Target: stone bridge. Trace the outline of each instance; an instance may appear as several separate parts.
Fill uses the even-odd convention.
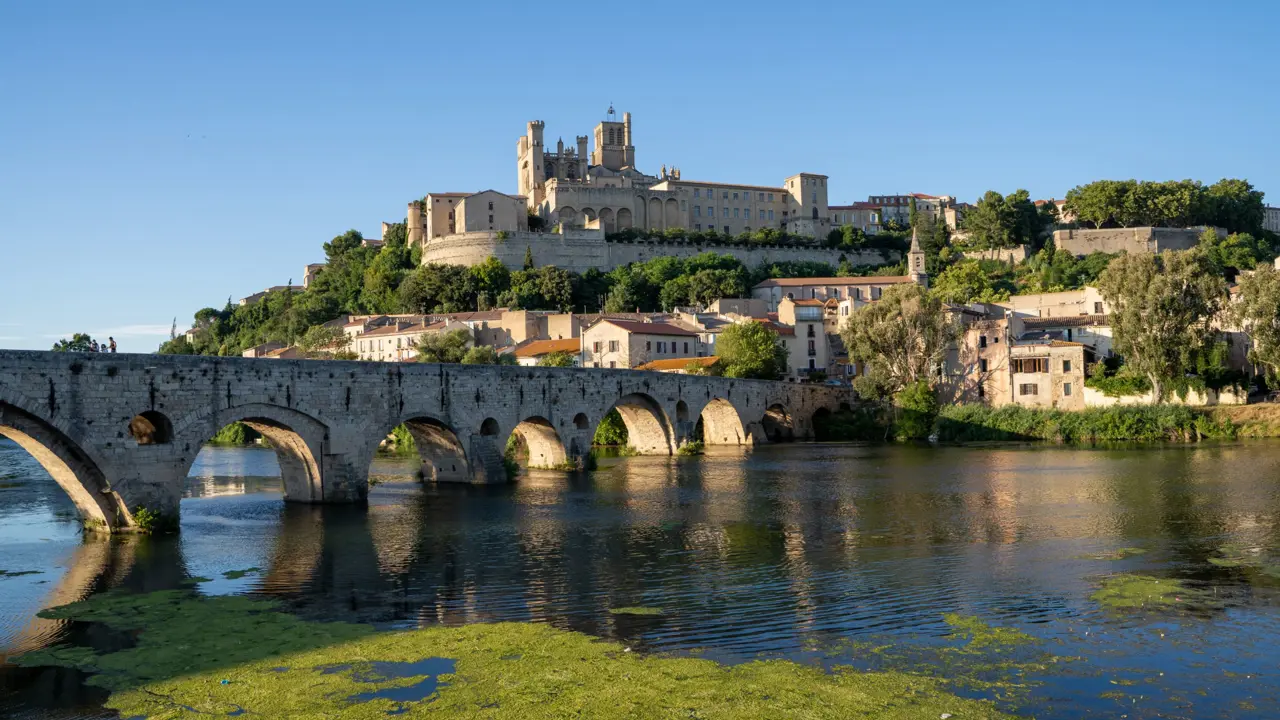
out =
[[[580,468],[601,418],[616,407],[628,430],[630,444],[641,454],[668,455],[699,434],[707,445],[746,445],[812,435],[812,415],[850,401],[848,390],[832,387],[619,370],[221,358],[217,357],[0,351],[0,431],[30,452],[72,498],[89,525],[111,531],[135,526],[140,508],[175,519],[185,478],[202,445],[228,424],[241,421],[264,436],[278,455],[286,501],[317,503],[363,502],[367,498],[369,466],[377,449],[393,427],[406,424],[421,454],[423,479],[441,482],[496,483],[508,480],[503,451],[513,433],[524,444],[531,467]]]

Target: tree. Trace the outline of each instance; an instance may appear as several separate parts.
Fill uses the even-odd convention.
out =
[[[70,339],[63,338],[59,340],[52,346],[52,350],[56,352],[87,352],[91,351],[94,340],[88,333],[74,333]]]
[[[724,375],[728,377],[766,379],[772,380],[779,379],[786,373],[788,357],[786,348],[781,341],[777,332],[762,323],[754,322],[743,322],[730,325],[721,332],[715,344],[715,351],[724,367]]]
[[[1254,272],[1240,276],[1238,287],[1238,301],[1232,304],[1230,311],[1231,318],[1250,338],[1249,361],[1264,368],[1264,373],[1270,381],[1280,378],[1280,271],[1269,265],[1258,265]]]
[[[1010,294],[1009,283],[993,281],[992,277],[983,267],[984,263],[974,260],[965,260],[948,267],[935,278],[932,284],[932,292],[944,302],[961,304],[975,302],[995,303],[1007,300]]]
[[[574,367],[574,355],[561,351],[556,351],[548,353],[539,358],[537,365],[541,367]]]
[[[198,353],[185,335],[180,335],[172,339],[161,344],[156,354],[167,355],[193,355]],[[53,350],[58,350],[56,345]]]
[[[886,290],[879,301],[865,306],[852,313],[840,333],[851,359],[866,367],[866,374],[855,381],[860,393],[877,397],[894,396],[910,384],[920,381],[931,383],[949,348],[959,335],[960,327],[943,305],[941,299],[915,284],[902,284]]]
[[[1216,335],[1209,323],[1220,307],[1225,293],[1225,284],[1204,249],[1197,248],[1189,251],[1154,254],[1119,255],[1099,277],[1098,287],[1111,308],[1110,321],[1114,336],[1114,348],[1125,360],[1125,365],[1149,378],[1157,401],[1164,400],[1169,380],[1180,379],[1195,368],[1197,358],[1210,349]]]
[[[460,363],[466,354],[471,341],[470,331],[459,329],[444,333],[430,333],[424,334],[420,337],[416,346],[417,352],[417,361],[427,363]]]
[[[967,243],[977,249],[1010,247],[1015,244],[1014,227],[1018,218],[1007,204],[1002,194],[989,189],[972,209],[965,214],[963,225],[968,235]]]
[[[526,271],[533,270],[535,267],[531,246],[526,246],[526,252],[524,258],[522,269]]]
[[[1241,270],[1252,270],[1258,263],[1269,255],[1269,247],[1249,233],[1234,233],[1220,238],[1215,228],[1206,228],[1199,237],[1199,247],[1203,249],[1219,274],[1223,274],[1229,279],[1234,279]]]
[[[296,343],[299,349],[308,357],[316,359],[354,359],[355,355],[348,350],[349,339],[341,328],[329,327],[322,325],[315,325],[307,330]]]
[[[515,356],[509,353],[499,355],[492,346],[484,345],[477,345],[467,350],[458,361],[462,364],[473,365],[516,365]]]
[[[1262,228],[1265,212],[1262,192],[1254,190],[1252,185],[1246,180],[1224,178],[1205,189],[1207,223],[1227,229],[1230,233],[1249,233],[1257,236]]]

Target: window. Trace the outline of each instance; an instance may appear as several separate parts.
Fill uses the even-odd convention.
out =
[[[723,217],[728,219],[730,210],[728,207],[724,207],[726,208],[723,208]]]
[[[758,211],[758,216],[759,220],[763,220],[762,221],[766,219],[766,212],[763,208]]]
[[[611,369],[615,369],[616,367],[616,361],[610,361],[609,364],[609,368]]]
[[[488,222],[491,226],[492,225],[494,221],[494,217],[491,213],[488,217]]]
[[[856,300],[861,300],[862,296],[860,288],[854,287],[850,289],[850,298]]]
[[[601,352],[602,348],[602,343],[599,341],[594,341],[592,347],[592,351],[597,354]]]
[[[725,225],[724,228],[724,233],[727,234],[731,234],[730,227],[731,226]]]
[[[808,340],[808,354],[811,356],[816,355],[816,345],[814,340]]]
[[[761,193],[758,193],[758,201],[763,202],[765,199],[765,195],[763,192],[759,192]]]
[[[1103,314],[1103,302],[1094,302],[1094,314]]]
[[[687,341],[683,343],[683,353],[687,356],[689,352],[689,345]]]
[[[1071,360],[1062,360],[1062,372],[1067,373],[1071,372]]]
[[[979,337],[979,348],[983,348],[987,347],[987,336],[983,335]]]
[[[1048,358],[1020,358],[1011,360],[1012,370],[1015,373],[1049,373],[1049,363]]]
[[[609,340],[608,343],[608,348],[610,352],[617,352],[619,348],[619,342],[616,340]]]
[[[680,207],[682,211],[687,209],[687,201],[682,199],[680,203]]]
[[[1038,395],[1038,384],[1019,384],[1019,396],[1033,396]]]
[[[772,193],[768,193],[768,201],[773,203],[774,199],[774,194]]]
[[[988,361],[985,359],[979,359],[979,371],[985,374],[988,370]]]
[[[701,215],[701,208],[699,205],[695,205],[694,208],[694,216],[696,217],[700,217]]]
[[[774,210],[770,209],[769,211],[768,209],[768,219],[773,221],[774,217]]]
[[[980,382],[977,386],[977,394],[979,398],[985,398],[985,388]]]
[[[646,341],[645,346],[645,351],[647,352],[651,352],[652,350],[652,344],[650,341]]]
[[[1072,383],[1063,383],[1063,396],[1072,396]]]
[[[817,194],[818,193],[814,192],[811,195],[811,201],[816,204],[817,202]]]
[[[807,336],[811,338],[815,336],[814,324],[808,324]],[[812,340],[811,343],[812,345]]]
[[[494,208],[494,206],[493,202],[489,202],[488,204],[488,208],[491,212]]]
[[[724,190],[723,195],[723,199],[728,201],[729,197],[729,192]]]
[[[702,228],[701,224],[699,223],[697,224],[695,224],[695,230],[696,230],[700,231]]]
[[[693,193],[693,197],[695,198],[699,198],[700,196],[700,192],[698,188],[694,188]]]
[[[734,207],[733,211],[733,215],[735,218],[739,217],[739,209]]]
[[[738,200],[739,198],[739,193],[737,192],[733,192],[732,195],[732,199],[734,200]]]

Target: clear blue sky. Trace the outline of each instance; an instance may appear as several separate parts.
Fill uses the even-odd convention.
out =
[[[973,200],[987,189],[1059,198],[1073,185],[1099,178],[1247,178],[1280,203],[1280,4],[1271,2],[893,3],[508,3],[50,2],[0,3],[0,347],[47,348],[58,335],[78,331],[115,335],[123,351],[149,351],[165,338],[174,316],[185,330],[195,310],[301,277],[304,264],[322,260],[321,243],[352,227],[376,238],[381,220],[402,220],[406,202],[430,191],[515,190],[514,146],[528,119],[546,120],[548,141],[588,133],[610,104],[633,113],[638,165],[647,172],[678,164],[685,178],[765,184],[804,170],[831,176],[831,202],[847,202],[878,193],[925,192]]]

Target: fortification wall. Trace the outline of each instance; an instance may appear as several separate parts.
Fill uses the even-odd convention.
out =
[[[729,246],[664,241],[606,242],[600,230],[567,230],[562,233],[511,232],[501,234],[494,232],[471,232],[435,238],[428,242],[422,256],[422,263],[477,265],[493,255],[513,271],[523,267],[526,251],[531,250],[535,266],[554,265],[563,269],[581,273],[592,268],[605,271],[633,262],[643,262],[659,257],[689,258],[704,252],[714,252],[733,256],[751,268],[763,263],[789,261],[823,262],[835,267],[843,256],[853,265],[876,265],[900,260],[901,252],[876,250],[846,251],[822,248]]]
[[[1136,227],[1132,228],[1070,229],[1053,231],[1053,239],[1056,247],[1080,256],[1096,252],[1116,253],[1120,252],[1137,253],[1155,253],[1167,250],[1186,250],[1197,246],[1199,235],[1207,228],[1203,227],[1179,228]],[[1219,236],[1226,232],[1218,229]]]
[[[1027,246],[1019,245],[1012,248],[990,248],[983,250],[966,251],[961,254],[965,259],[980,260],[994,260],[1014,264],[1025,261],[1028,253]]]

